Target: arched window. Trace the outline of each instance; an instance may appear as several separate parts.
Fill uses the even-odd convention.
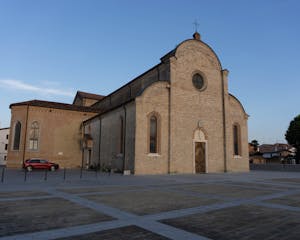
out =
[[[241,155],[241,143],[240,134],[241,136],[240,130],[240,126],[238,124],[234,124],[233,127],[233,143],[234,151],[234,155],[239,156],[237,155]]]
[[[29,149],[32,150],[36,150],[38,149],[39,135],[39,125],[37,121],[36,121],[31,124],[29,143]]]
[[[120,121],[119,132],[120,130],[119,135],[120,139],[119,140],[119,153],[123,153],[124,151],[124,122],[122,117],[120,117]]]
[[[21,123],[18,121],[15,125],[14,131],[14,135],[13,150],[19,150],[20,143],[21,127]]]
[[[150,118],[150,150],[149,152],[152,153],[158,153],[158,124],[157,117],[153,115]]]

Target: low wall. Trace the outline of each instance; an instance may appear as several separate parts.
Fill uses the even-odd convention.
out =
[[[298,170],[300,173],[300,164],[250,164],[250,170],[256,170],[273,171],[293,171],[297,172]]]

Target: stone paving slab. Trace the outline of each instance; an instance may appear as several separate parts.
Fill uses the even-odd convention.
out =
[[[294,184],[300,183],[300,178],[275,178],[270,180],[277,182],[292,183],[296,183]]]
[[[26,197],[31,197],[44,196],[48,196],[49,194],[45,192],[29,191],[17,191],[12,192],[0,192],[0,199],[7,198],[14,198],[21,197],[19,198]]]
[[[147,191],[119,193],[107,195],[94,195],[84,196],[89,200],[97,202],[106,204],[110,206],[134,213],[140,215],[150,214],[168,211],[173,210],[198,206],[202,206],[216,203],[222,201],[214,199],[203,198],[177,193],[171,192],[167,192],[156,190],[151,190]]]
[[[299,226],[300,222],[300,213],[289,211],[252,205],[243,205],[234,207],[208,212],[209,213],[196,214],[185,217],[163,220],[161,222],[169,225],[213,239],[232,240],[236,239],[240,240],[257,239],[262,239],[266,240],[270,239],[291,240],[298,240],[300,235],[300,230]]]
[[[103,214],[95,212],[89,209],[60,198],[53,198],[51,199],[27,200],[18,201],[0,202],[0,237],[10,235],[30,232],[66,227],[83,224],[86,224],[103,221],[112,220],[113,218]]]
[[[291,195],[284,197],[276,198],[265,201],[265,202],[270,203],[272,203],[286,205],[294,207],[299,207],[300,209],[300,194],[294,194],[296,195]]]
[[[98,193],[105,192],[113,192],[124,191],[141,189],[141,187],[133,186],[100,186],[96,187],[78,188],[68,188],[70,189],[62,188],[57,190],[62,191],[67,193],[76,194],[87,193],[91,193],[100,192]]]
[[[195,192],[205,194],[214,194],[220,196],[235,198],[239,198],[243,199],[252,198],[263,195],[267,195],[276,192],[276,190],[266,189],[267,190],[259,189],[249,188],[242,186],[225,185],[221,184],[195,184],[191,185],[180,185],[174,188],[175,189],[176,189]]]
[[[239,186],[249,188],[253,188],[262,189],[267,190],[265,189],[274,190],[280,190],[293,189],[293,187],[289,188],[287,187],[279,186],[272,184],[261,183],[249,182],[225,182],[226,184],[231,185]]]
[[[128,226],[124,227],[97,232],[84,235],[68,237],[66,238],[61,238],[58,240],[100,240],[98,239],[105,240],[129,240],[127,239],[134,240],[165,240],[170,239],[162,236],[161,236],[152,232],[136,226]]]

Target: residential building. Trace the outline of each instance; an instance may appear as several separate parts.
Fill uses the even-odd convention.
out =
[[[10,128],[0,128],[0,166],[6,165],[7,159],[8,146],[8,142],[9,136]]]

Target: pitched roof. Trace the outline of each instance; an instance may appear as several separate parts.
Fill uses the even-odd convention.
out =
[[[275,144],[263,144],[259,146],[259,152],[264,153],[270,153],[275,152],[288,151],[291,147],[290,145],[283,143],[277,143]]]
[[[30,100],[32,101],[27,101],[16,103],[11,104],[10,107],[10,108],[14,106],[22,106],[26,105],[31,106],[43,107],[50,108],[68,110],[85,112],[93,112],[97,113],[100,111],[96,109],[91,107],[80,106],[71,104],[55,102],[44,101],[40,100]]]
[[[73,105],[77,97],[82,98],[80,99],[85,98],[89,99],[100,100],[102,99],[106,96],[96,94],[90,93],[79,91],[78,90],[74,98]]]

